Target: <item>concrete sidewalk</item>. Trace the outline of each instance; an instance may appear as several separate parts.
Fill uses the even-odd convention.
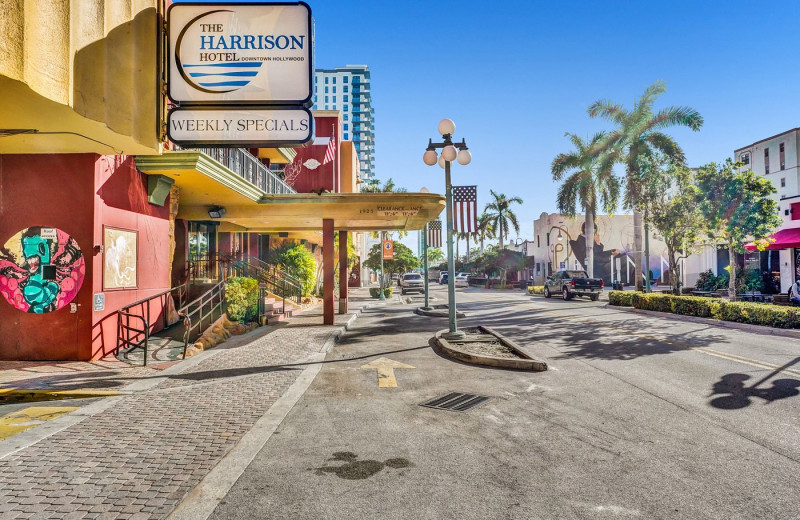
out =
[[[337,315],[335,326],[322,326],[321,307],[314,308],[278,327],[261,328],[160,372],[129,380],[120,389],[131,394],[108,398],[4,441],[0,442],[0,518],[19,518],[164,518],[210,473],[302,375],[310,363],[321,359],[320,354],[330,348],[363,306],[372,301],[365,290],[352,291],[349,314]],[[227,473],[238,471],[235,465]],[[183,508],[192,511],[191,504]]]

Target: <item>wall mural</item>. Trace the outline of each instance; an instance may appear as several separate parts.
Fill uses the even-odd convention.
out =
[[[116,289],[135,288],[137,284],[137,232],[109,227],[104,227],[104,274],[103,281],[104,289]]]
[[[60,229],[36,226],[24,229],[7,240],[0,250],[0,292],[9,303],[21,311],[40,314],[55,311],[70,303],[76,296],[82,284],[85,273],[85,265],[83,255],[75,239]]]

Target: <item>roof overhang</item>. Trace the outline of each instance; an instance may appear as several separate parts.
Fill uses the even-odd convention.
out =
[[[282,232],[320,232],[324,219],[332,219],[336,230],[365,231],[417,230],[423,228],[426,223],[436,218],[445,207],[445,199],[442,195],[426,193],[352,193],[348,194],[321,194],[266,195],[257,203],[230,205],[225,206],[225,214],[221,221],[240,226],[251,232],[273,233]],[[208,220],[208,205],[188,205],[180,204],[178,218],[190,220]]]
[[[791,248],[800,248],[800,228],[791,228],[780,230],[767,238],[768,244],[762,249],[767,250],[777,250]],[[758,246],[755,242],[751,242],[744,245],[745,249],[749,251],[754,251],[758,250]]]

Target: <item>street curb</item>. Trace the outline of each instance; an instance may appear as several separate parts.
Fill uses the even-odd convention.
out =
[[[429,311],[425,310],[421,307],[419,307],[414,310],[414,314],[415,313],[422,316],[434,317],[449,318],[449,311],[433,310]],[[456,318],[465,318],[465,313],[456,310]]]
[[[352,316],[326,339],[319,351],[304,362],[309,364],[287,390],[222,459],[183,499],[167,517],[167,520],[203,520],[209,518],[227,494],[268,441],[289,413],[306,392],[321,369],[326,355],[353,324],[365,309],[386,305],[382,303],[368,303],[353,312]]]
[[[718,327],[734,329],[761,334],[785,337],[796,339],[800,339],[800,330],[774,328],[772,327],[734,322],[719,320],[715,319],[681,315],[656,311],[637,309],[630,307],[615,306],[607,303],[605,307],[623,311],[655,316],[681,321],[718,326]]]
[[[117,396],[121,393],[117,391],[107,391],[87,389],[55,390],[32,389],[16,388],[8,388],[4,389],[0,389],[0,404],[13,403],[54,401],[68,399],[78,399]]]
[[[448,356],[459,361],[472,364],[501,368],[507,368],[520,370],[541,371],[547,371],[547,363],[534,360],[516,343],[488,327],[478,326],[483,332],[495,336],[502,343],[523,359],[516,359],[504,358],[493,356],[473,354],[460,349],[445,339],[442,335],[449,332],[448,328],[436,332],[434,340],[438,347]]]

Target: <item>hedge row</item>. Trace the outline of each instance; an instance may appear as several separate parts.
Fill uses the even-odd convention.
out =
[[[727,321],[775,327],[787,329],[800,328],[800,309],[795,307],[789,307],[767,304],[744,302],[734,302],[724,299],[651,293],[647,294],[631,291],[611,291],[609,295],[610,305],[629,306],[639,309],[722,320]]]
[[[529,294],[532,295],[543,295],[544,293],[544,286],[533,286],[529,285],[527,288]]]

